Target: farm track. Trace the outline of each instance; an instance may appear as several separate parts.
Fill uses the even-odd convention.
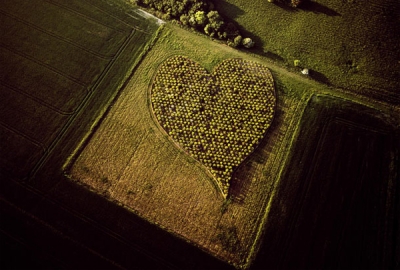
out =
[[[87,15],[73,8],[71,8],[66,5],[60,3],[56,1],[49,0],[45,0],[45,1],[61,8],[69,11],[76,14],[77,15],[86,19],[97,23],[105,27],[110,28],[116,31],[121,33],[125,33],[125,31],[120,29],[121,28],[114,27],[107,24],[102,21]]]
[[[88,3],[89,3],[93,6],[97,8],[97,9],[105,14],[107,14],[113,18],[128,26],[132,27],[136,30],[147,34],[152,34],[152,32],[145,30],[139,27],[132,26],[132,24],[127,22],[123,19],[122,19],[116,14],[111,13],[106,11],[104,8],[100,6],[98,1],[83,0]],[[131,18],[132,18],[132,14],[131,16],[128,12],[128,16]],[[137,13],[137,11],[134,12]],[[135,17],[134,17],[135,19],[137,18]]]
[[[45,106],[59,114],[64,115],[71,115],[77,112],[75,110],[71,111],[65,111],[61,110],[57,107],[53,106],[51,103],[43,101],[43,100],[32,95],[24,91],[13,86],[9,85],[5,82],[4,81],[0,81],[0,84],[5,87],[20,94],[25,96],[30,99],[36,102],[41,105]]]
[[[86,84],[75,77],[63,72],[63,71],[50,65],[49,65],[43,61],[24,53],[19,51],[17,51],[6,45],[2,43],[0,43],[0,47],[9,51],[13,53],[31,61],[61,76],[77,84],[86,88],[88,84]]]

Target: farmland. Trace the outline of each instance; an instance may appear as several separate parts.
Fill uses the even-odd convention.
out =
[[[275,175],[280,169],[280,162],[286,153],[285,148],[291,133],[285,131],[292,128],[294,115],[301,109],[300,101],[306,93],[292,93],[292,97],[280,100],[277,105],[276,118],[267,131],[268,140],[261,140],[260,146],[250,158],[245,160],[231,180],[231,202],[224,199],[219,190],[215,188],[214,179],[207,173],[202,164],[197,162],[183,150],[175,145],[159,125],[157,120],[152,116],[149,89],[155,74],[164,61],[177,54],[183,54],[181,47],[186,49],[184,55],[191,55],[191,59],[203,64],[210,63],[207,58],[220,51],[221,60],[239,57],[240,53],[222,44],[216,44],[195,34],[188,35],[185,30],[170,25],[165,27],[156,44],[138,68],[129,84],[123,92],[72,166],[70,172],[71,178],[82,182],[95,191],[111,199],[116,200],[145,218],[182,237],[214,255],[237,266],[246,265],[257,243],[257,238],[262,222],[263,213],[275,180]],[[280,76],[277,76],[278,96],[284,91],[292,91],[289,85],[283,85]],[[200,51],[198,43],[207,43]],[[260,60],[256,58],[248,58],[257,64]],[[215,66],[220,65],[219,61],[214,60]],[[208,70],[213,70],[214,66],[208,66]]]
[[[256,47],[244,53],[176,23],[166,23],[137,8],[128,1],[110,0],[18,0],[4,2],[0,9],[1,30],[0,47],[0,136],[0,242],[6,251],[0,262],[5,268],[118,269],[351,268],[395,268],[400,264],[398,231],[399,189],[399,114],[395,64],[387,54],[395,37],[377,24],[378,20],[391,21],[390,17],[379,17],[377,11],[390,15],[391,0],[384,5],[373,2],[353,19],[355,23],[372,11],[376,16],[365,24],[372,30],[365,37],[353,29],[366,30],[362,26],[350,27],[349,19],[361,4],[343,0],[345,8],[336,3],[319,2],[297,11],[262,1],[220,0],[216,5],[224,16],[240,23],[241,31],[256,40]],[[326,29],[336,34],[336,26],[344,31],[339,36],[345,48],[339,54]],[[380,58],[372,38],[381,30],[386,33],[387,43],[382,43]],[[313,43],[309,30],[319,18],[322,22],[315,32],[320,38]],[[310,77],[299,73],[301,67],[311,67]],[[366,55],[371,54],[376,59],[369,70]],[[372,43],[364,49],[357,42]],[[341,55],[340,62],[335,62],[334,55]]]
[[[227,59],[237,58],[244,55],[222,44],[217,44],[194,33],[188,33],[177,26],[167,25],[163,30],[157,42],[136,71],[131,80],[91,138],[81,150],[74,163],[67,165],[70,177],[109,199],[114,200],[149,221],[180,237],[217,257],[238,267],[249,267],[259,247],[264,225],[267,220],[273,220],[267,209],[272,209],[277,187],[284,172],[286,162],[308,99],[315,93],[329,93],[330,89],[319,84],[317,89],[312,81],[303,77],[295,76],[276,67],[271,67],[275,83],[277,100],[275,117],[265,135],[252,155],[242,163],[230,179],[229,199],[224,200],[215,186],[215,176],[209,174],[207,167],[193,159],[193,154],[189,154],[184,142],[180,138],[165,132],[170,130],[163,119],[168,110],[158,116],[153,110],[163,105],[154,105],[153,91],[161,91],[165,78],[153,74],[163,74],[164,65],[181,62],[187,67],[194,65],[198,71],[197,62],[211,73]],[[261,62],[261,58],[246,55],[246,61]],[[354,98],[338,91],[337,98]],[[383,106],[361,99],[366,106]],[[176,102],[174,106],[179,106],[179,98]],[[191,61],[187,60],[186,55],[190,55]],[[312,124],[301,124],[309,127]]]
[[[314,73],[310,75],[318,81],[338,87],[347,89],[352,92],[364,94],[374,98],[399,103],[398,97],[399,81],[399,51],[400,38],[398,34],[399,30],[399,17],[400,3],[395,0],[373,0],[368,2],[347,0],[339,1],[306,1],[302,7],[296,9],[265,1],[227,0],[216,1],[216,6],[223,16],[232,19],[239,24],[242,34],[252,37],[256,44],[253,52],[267,57],[290,68],[294,71],[300,71],[294,67],[294,60],[300,60],[301,66],[311,69]]]
[[[311,81],[299,76],[295,77],[281,71],[277,72],[272,69],[275,79],[277,102],[275,118],[256,151],[236,170],[231,179],[230,197],[228,201],[220,197],[213,184],[214,179],[207,173],[202,164],[193,160],[184,147],[177,147],[174,141],[180,139],[166,134],[164,128],[158,125],[159,119],[153,117],[150,88],[154,91],[152,74],[157,74],[170,59],[184,59],[175,55],[190,55],[192,59],[206,67],[210,72],[226,59],[238,57],[238,53],[226,46],[212,43],[194,34],[189,34],[180,28],[169,25],[165,27],[157,43],[132,78],[133,83],[128,85],[103,122],[77,159],[70,172],[72,179],[78,179],[94,190],[130,209],[154,223],[206,250],[215,256],[241,267],[248,265],[257,250],[266,207],[274,194],[274,187],[277,186],[297,127],[308,99],[314,93],[329,93],[329,89],[321,86],[316,90]],[[256,57],[246,56],[246,60],[261,61]],[[154,86],[161,85],[161,81],[155,81]],[[200,47],[200,43],[208,45]],[[216,58],[212,58],[213,52]]]
[[[58,1],[5,1],[0,10],[2,26],[0,79],[1,85],[1,132],[3,141],[0,160],[2,168],[8,170],[10,174],[25,178],[39,169],[68,129],[73,126],[78,115],[83,112],[88,101],[96,96],[98,101],[97,110],[114,95],[115,91],[106,90],[120,85],[120,78],[115,78],[115,74],[119,74],[122,79],[137,61],[146,45],[152,39],[157,26],[152,29],[148,26],[142,29],[137,28],[135,20],[131,19],[131,24],[112,18],[113,14],[108,14],[100,7],[89,3],[85,4],[75,1],[70,2]],[[127,48],[131,62],[124,67],[117,61],[124,61],[124,52]],[[102,102],[99,98],[98,92],[107,92]],[[41,12],[50,15],[45,17],[37,17]],[[88,12],[82,13],[82,9]]]
[[[389,248],[396,240],[396,229],[390,221],[397,215],[394,204],[399,167],[399,139],[398,119],[372,110],[366,107],[348,101],[326,96],[314,96],[310,101],[304,114],[295,148],[291,153],[290,161],[278,190],[277,199],[271,209],[269,222],[266,227],[265,245],[261,250],[260,265],[278,265],[282,269],[297,268],[389,268],[394,265],[395,251]]]

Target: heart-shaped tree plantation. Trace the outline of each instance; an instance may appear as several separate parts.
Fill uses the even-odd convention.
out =
[[[154,79],[151,91],[151,101],[154,114],[161,126],[177,144],[206,167],[213,176],[224,197],[228,196],[230,181],[234,171],[246,157],[251,154],[264,136],[273,119],[276,100],[273,79],[269,69],[257,63],[240,59],[227,59],[220,63],[211,74],[197,63],[183,56],[174,56],[162,63]]]

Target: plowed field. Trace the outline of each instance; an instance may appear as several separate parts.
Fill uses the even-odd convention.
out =
[[[105,3],[93,1],[69,1],[57,0],[41,1],[37,0],[29,1],[3,1],[0,10],[1,29],[0,46],[0,131],[1,137],[0,168],[15,176],[24,178],[35,173],[47,159],[67,130],[75,124],[76,117],[83,111],[89,100],[96,99],[100,91],[106,91],[110,97],[118,91],[118,85],[126,75],[127,71],[132,69],[132,65],[152,38],[157,27],[154,22],[148,24],[132,17],[116,17],[113,12],[108,11]],[[129,51],[129,60],[126,61],[126,51]],[[101,108],[100,101],[96,107]]]

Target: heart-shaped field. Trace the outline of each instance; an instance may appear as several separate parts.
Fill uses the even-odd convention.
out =
[[[251,154],[264,136],[273,119],[276,100],[272,75],[268,68],[260,64],[242,59],[227,59],[220,63],[211,74],[197,63],[183,56],[174,56],[162,63],[153,81],[151,92],[151,102],[154,114],[161,126],[177,144],[206,167],[213,176],[224,197],[228,196],[230,181],[234,171],[246,157]]]

